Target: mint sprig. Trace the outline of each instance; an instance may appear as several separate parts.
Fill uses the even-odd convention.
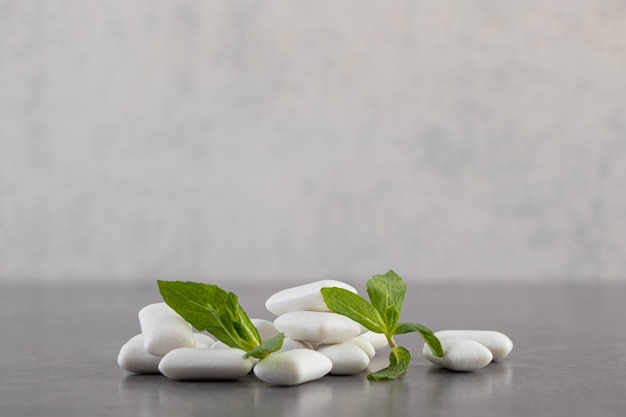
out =
[[[370,380],[382,380],[393,379],[405,373],[409,366],[411,358],[409,351],[397,344],[392,336],[416,331],[422,337],[431,350],[434,356],[439,357],[443,356],[443,352],[440,342],[431,330],[420,324],[399,322],[402,306],[406,293],[407,287],[402,280],[394,271],[390,270],[385,275],[377,275],[368,280],[366,287],[370,302],[358,295],[344,289],[335,287],[322,288],[321,293],[328,308],[332,311],[350,318],[373,332],[384,334],[391,348],[389,359],[390,363],[388,367],[368,375]]]
[[[238,297],[233,293],[224,290],[215,285],[195,282],[171,281],[157,280],[160,293],[165,303],[199,331],[206,330],[228,346],[246,351],[245,357],[265,358],[282,347],[284,337],[282,333],[263,342],[256,328],[238,302]]]

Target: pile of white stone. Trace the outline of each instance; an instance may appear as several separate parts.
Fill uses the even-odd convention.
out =
[[[173,380],[224,380],[241,378],[252,371],[260,380],[277,385],[294,385],[318,379],[328,374],[351,375],[365,370],[378,350],[388,346],[386,336],[368,330],[349,318],[329,311],[321,295],[320,289],[326,287],[339,287],[357,293],[353,287],[340,281],[324,280],[279,291],[266,301],[266,309],[278,317],[272,322],[262,319],[251,319],[263,341],[283,332],[285,338],[281,349],[262,360],[244,357],[244,350],[229,347],[206,334],[194,332],[191,325],[164,303],[149,304],[138,313],[142,333],[135,336],[121,347],[118,357],[118,364],[124,370],[135,373],[160,373]],[[512,342],[506,335],[493,331],[461,331],[449,330],[436,333],[442,344],[444,352],[443,358],[434,357],[426,344],[423,350],[424,356],[433,363],[457,371],[473,371],[506,357],[512,349]]]

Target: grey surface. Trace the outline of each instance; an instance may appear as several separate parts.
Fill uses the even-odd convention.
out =
[[[327,0],[288,2],[277,0],[40,1],[0,0],[0,281],[141,281],[146,277],[223,277],[246,284],[255,280],[353,279],[389,269],[413,272],[404,279],[472,281],[554,280],[624,281],[626,268],[626,186],[626,6],[623,0],[449,0],[425,1]]]
[[[455,373],[437,369],[418,354],[421,344],[415,336],[403,336],[398,339],[414,353],[412,366],[404,377],[390,382],[368,382],[364,374],[346,377],[328,377],[300,386],[284,388],[269,386],[249,376],[238,382],[175,383],[161,376],[130,375],[117,367],[116,358],[120,345],[139,331],[136,314],[143,305],[160,300],[155,285],[147,287],[34,287],[0,286],[0,413],[1,417],[144,416],[328,416],[380,416],[403,415],[438,416],[624,416],[626,412],[626,285],[588,286],[411,286],[402,319],[424,323],[434,329],[495,329],[508,334],[514,342],[514,350],[508,358],[474,373]],[[232,287],[251,316],[272,318],[263,308],[264,301],[277,287]],[[384,355],[375,360],[374,366],[384,366],[386,359]]]

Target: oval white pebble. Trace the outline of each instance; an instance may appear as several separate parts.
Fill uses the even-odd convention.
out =
[[[483,330],[444,330],[434,333],[438,337],[459,337],[469,339],[477,342],[488,348],[492,353],[493,357],[493,361],[499,361],[505,358],[512,351],[513,345],[512,341],[509,337],[502,333],[497,331]]]
[[[268,311],[278,316],[293,311],[330,311],[326,305],[320,292],[321,288],[330,287],[337,287],[345,289],[352,292],[357,293],[356,289],[349,285],[343,282],[335,280],[321,280],[315,282],[285,289],[274,294],[268,298],[265,305]]]
[[[333,366],[329,373],[336,375],[352,375],[360,372],[367,368],[370,362],[370,357],[358,346],[354,343],[348,342],[338,344],[326,345],[319,346],[317,351],[328,357],[331,361]]]
[[[195,340],[193,334],[192,326],[181,317],[165,303],[155,303],[144,307],[140,311],[138,315],[143,336],[144,336],[144,349],[150,354],[157,356],[162,356],[174,349],[191,347],[195,346]]]
[[[361,327],[358,323],[342,315],[330,312],[298,311],[294,311],[282,315],[276,318],[274,322],[275,327],[287,337],[301,341],[326,343],[324,344],[340,343],[357,336],[361,333]]]
[[[163,357],[159,365],[159,369],[163,375],[171,379],[178,380],[228,380],[240,378],[248,374],[254,365],[254,361],[250,358],[244,359],[245,352],[243,350],[231,348],[227,349],[206,349],[182,348],[171,351]]]
[[[138,334],[125,343],[121,348],[117,359],[118,365],[123,369],[129,372],[145,374],[159,373],[158,367],[161,357],[148,354],[145,350],[144,345],[143,334]]]
[[[272,322],[267,320],[256,318],[249,319],[258,331],[262,341],[269,339],[281,333],[277,330]]]
[[[326,375],[332,368],[333,364],[325,355],[316,351],[307,349],[297,349],[284,352],[274,353],[257,363],[253,370],[254,374],[263,381],[271,384],[280,385],[295,385],[319,379]]]
[[[444,353],[442,358],[435,357],[431,351],[427,344],[425,344],[422,352],[425,357],[433,363],[448,369],[456,371],[474,371],[482,368],[489,364],[493,357],[491,351],[481,344],[472,340],[455,337],[441,337],[440,340]]]

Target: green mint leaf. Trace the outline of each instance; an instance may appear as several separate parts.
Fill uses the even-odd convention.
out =
[[[228,346],[242,349],[246,351],[252,350],[262,344],[258,332],[239,303],[236,295],[223,290],[216,285],[192,282],[172,281],[162,281],[157,281],[160,293],[166,303],[197,330],[206,330]]]
[[[247,352],[244,356],[244,358],[253,357],[260,359],[262,359],[268,356],[272,353],[278,351],[282,347],[284,339],[284,333],[280,333],[273,337],[262,342],[260,346]]]
[[[439,340],[430,329],[425,326],[419,324],[411,323],[399,323],[397,327],[394,329],[393,334],[403,334],[413,332],[419,333],[429,347],[433,355],[437,357],[443,357],[443,350],[441,344]]]
[[[219,319],[215,317],[214,312],[217,311],[217,306],[222,305],[226,300],[228,293],[217,286],[190,282],[170,281],[157,281],[160,293],[166,303],[194,327],[199,330],[207,329],[214,326],[219,326]]]
[[[261,341],[260,335],[246,313],[238,302],[237,296],[233,293],[229,292],[226,301],[226,305],[228,306],[227,311],[230,315],[230,319],[235,333],[239,336],[240,340],[247,341],[256,345],[258,345]]]
[[[362,325],[366,328],[376,333],[386,333],[387,328],[382,317],[372,304],[360,296],[352,292],[342,288],[334,287],[321,288],[322,296],[328,308],[334,312],[345,316],[353,320]]]
[[[406,294],[407,287],[399,276],[392,270],[383,275],[377,275],[368,280],[366,287],[372,304],[382,316],[390,320],[394,316],[387,316],[387,309],[391,306],[396,307],[399,313],[402,309],[402,305]],[[389,329],[393,328],[397,322],[391,323],[385,320],[385,323]]]
[[[394,329],[396,326],[399,320],[400,316],[400,311],[396,306],[392,305],[391,305],[386,308],[384,319],[387,329]]]
[[[392,349],[389,356],[390,365],[388,367],[373,373],[370,373],[367,377],[368,379],[377,381],[394,379],[406,372],[410,364],[411,356],[408,350],[400,346],[397,346]]]

